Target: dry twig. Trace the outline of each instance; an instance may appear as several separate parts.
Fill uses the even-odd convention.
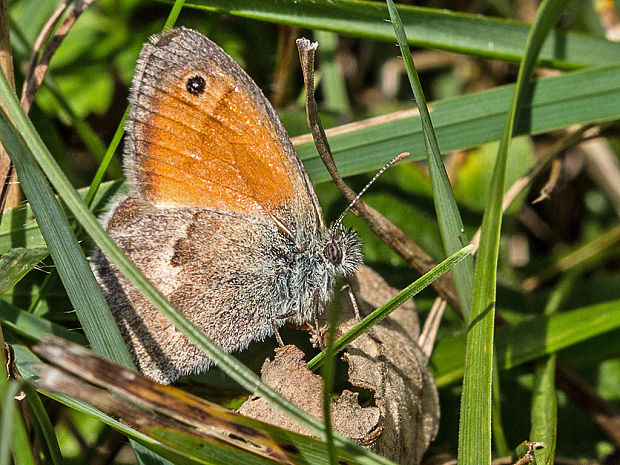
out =
[[[446,305],[446,301],[440,298],[436,298],[426,319],[424,325],[422,332],[418,340],[418,344],[426,356],[430,359],[439,327]]]
[[[616,446],[620,448],[620,413],[609,403],[600,397],[593,388],[569,369],[558,363],[556,371],[556,381],[557,385],[567,396],[572,402],[580,408],[600,427],[603,432]]]
[[[536,199],[532,201],[532,205],[548,199],[550,195],[555,189],[560,178],[562,163],[561,159],[556,158],[552,161],[551,166],[549,178],[541,190],[539,195]]]
[[[348,187],[338,172],[319,116],[316,101],[314,97],[314,56],[318,43],[312,43],[306,39],[298,39],[297,43],[301,60],[306,92],[306,106],[308,122],[317,150],[335,184],[345,198],[350,202],[356,197],[356,193]],[[437,265],[424,251],[403,232],[378,212],[361,200],[356,205],[356,209],[373,232],[387,245],[399,255],[411,266],[423,275]],[[461,313],[460,306],[452,280],[447,274],[433,282],[433,286],[440,296],[446,300],[457,312]]]
[[[17,180],[14,171],[13,164],[4,148],[0,143],[0,182],[2,182],[2,188],[0,192],[0,220],[5,204],[12,207],[17,205],[21,199],[19,188],[11,189],[11,187]],[[15,88],[12,56],[10,43],[7,0],[0,0],[0,66],[12,87]],[[8,202],[9,192],[15,193]],[[0,101],[0,105],[4,106],[3,102]]]
[[[22,91],[21,104],[25,112],[29,112],[31,106],[35,96],[42,83],[50,62],[54,54],[78,18],[83,12],[94,0],[77,0],[70,11],[54,34],[49,40],[38,61],[33,62],[32,56],[30,66],[26,74],[27,78],[24,82],[24,86]],[[59,17],[62,12],[59,13],[61,6],[48,21],[37,39],[38,47],[42,46],[45,41],[44,38],[49,36]],[[33,56],[38,53],[36,46],[33,52]]]
[[[504,213],[514,201],[532,182],[534,178],[544,171],[553,160],[568,148],[574,145],[586,137],[591,137],[600,132],[600,127],[580,126],[570,132],[564,137],[553,145],[536,163],[524,176],[519,179],[509,188],[504,197],[502,209]],[[474,246],[474,254],[477,250],[480,239],[481,230],[480,227],[473,237],[471,242]]]
[[[73,0],[64,0],[46,22],[34,42],[30,58],[27,66],[22,89],[22,96],[21,103],[26,112],[28,112],[31,105],[32,101],[27,105],[28,109],[26,107],[24,97],[27,93],[28,88],[32,83],[32,79],[42,48],[49,38],[61,17]],[[36,92],[36,88],[32,96],[32,100]]]

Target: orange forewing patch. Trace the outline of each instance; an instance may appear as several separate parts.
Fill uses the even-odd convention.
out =
[[[145,109],[148,116],[137,123],[136,132],[138,180],[148,201],[155,203],[213,208],[255,214],[264,214],[290,201],[294,194],[289,163],[290,155],[286,154],[272,123],[263,110],[253,105],[253,98],[231,80],[220,77],[210,78],[203,94],[195,96],[186,91],[185,81],[174,80],[163,91],[158,88]]]

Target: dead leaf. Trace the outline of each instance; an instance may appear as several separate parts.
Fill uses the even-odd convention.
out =
[[[276,350],[276,355],[273,360],[266,360],[262,368],[262,380],[282,395],[308,413],[316,418],[322,418],[322,397],[323,381],[321,377],[308,369],[304,357],[304,353],[294,345],[289,345]],[[368,443],[367,437],[368,433],[380,427],[381,419],[379,409],[375,407],[361,407],[357,401],[358,394],[346,390],[336,399],[332,400],[333,426],[340,433],[359,443]],[[309,432],[300,426],[288,416],[259,396],[251,396],[240,408],[237,412],[249,417],[262,420],[299,433],[309,435]]]
[[[418,464],[427,448],[436,435],[439,422],[439,403],[436,385],[427,368],[428,361],[418,345],[419,323],[414,304],[410,300],[344,350],[342,357],[349,364],[348,379],[353,386],[370,391],[374,394],[374,406],[365,407],[359,406],[357,393],[345,389],[332,403],[332,420],[335,430],[397,463]],[[278,350],[274,359],[265,361],[262,370],[263,381],[311,415],[322,419],[322,378],[308,370],[301,351],[292,345]],[[367,267],[362,267],[349,282],[362,317],[398,293],[377,274]],[[238,410],[242,414],[298,432],[309,434],[287,417],[258,396],[252,396]],[[337,329],[342,334],[356,323],[351,305],[343,295],[343,314],[346,320]]]

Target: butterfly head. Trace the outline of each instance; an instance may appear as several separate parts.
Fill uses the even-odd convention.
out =
[[[329,230],[322,249],[322,254],[326,262],[332,266],[334,271],[334,275],[345,277],[351,276],[357,269],[362,262],[361,243],[356,232],[350,229],[345,229],[341,223],[336,223]]]

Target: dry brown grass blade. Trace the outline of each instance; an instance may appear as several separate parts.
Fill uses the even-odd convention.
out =
[[[514,183],[506,192],[502,207],[504,213],[514,201],[532,182],[540,174],[562,153],[568,148],[576,144],[584,138],[592,137],[599,133],[600,127],[581,126],[574,129],[552,146],[536,163],[528,172]],[[479,244],[481,230],[478,229],[471,241],[474,246],[473,254],[476,252]]]
[[[24,82],[24,86],[22,91],[21,104],[27,114],[30,109],[35,96],[42,83],[49,66],[49,64],[54,54],[79,17],[94,0],[77,0],[68,14],[62,22],[54,34],[47,43],[38,60],[31,60],[30,66],[26,74],[27,78]],[[43,38],[49,36],[62,12],[57,15],[59,8],[50,19],[41,32],[37,40],[37,45],[42,46],[45,41]],[[33,56],[38,54],[38,49],[33,50]]]
[[[34,351],[50,364],[42,367],[37,387],[48,391],[70,396],[85,402],[120,420],[134,429],[148,435],[151,429],[168,428],[185,433],[212,443],[226,444],[260,456],[285,463],[291,463],[283,448],[266,433],[248,424],[249,420],[225,408],[194,396],[178,388],[159,384],[140,374],[97,355],[83,347],[59,338],[49,337],[34,347]]]
[[[335,184],[345,198],[351,203],[358,195],[350,188],[346,184],[338,172],[330,150],[328,141],[318,114],[318,108],[314,96],[314,55],[318,44],[313,44],[304,38],[297,41],[299,50],[306,91],[306,107],[309,126],[318,152]],[[356,203],[355,207],[360,216],[367,224],[374,234],[399,255],[412,267],[422,274],[426,273],[438,264],[414,242],[413,240],[377,211],[361,200]],[[449,303],[457,312],[462,313],[454,285],[449,274],[445,274],[433,282],[433,286],[439,295]]]
[[[0,194],[0,219],[5,206],[11,208],[16,206],[21,202],[22,197],[14,170],[10,158],[0,143],[0,180],[3,184]],[[0,64],[12,87],[15,88],[13,63],[10,43],[8,9],[8,4],[7,0],[0,0]],[[0,100],[0,104],[4,109],[4,103]]]
[[[587,383],[573,372],[559,363],[556,372],[556,381],[558,388],[564,392],[570,400],[585,412],[601,429],[605,434],[616,446],[620,448],[620,413],[608,402],[601,398],[595,390]]]

